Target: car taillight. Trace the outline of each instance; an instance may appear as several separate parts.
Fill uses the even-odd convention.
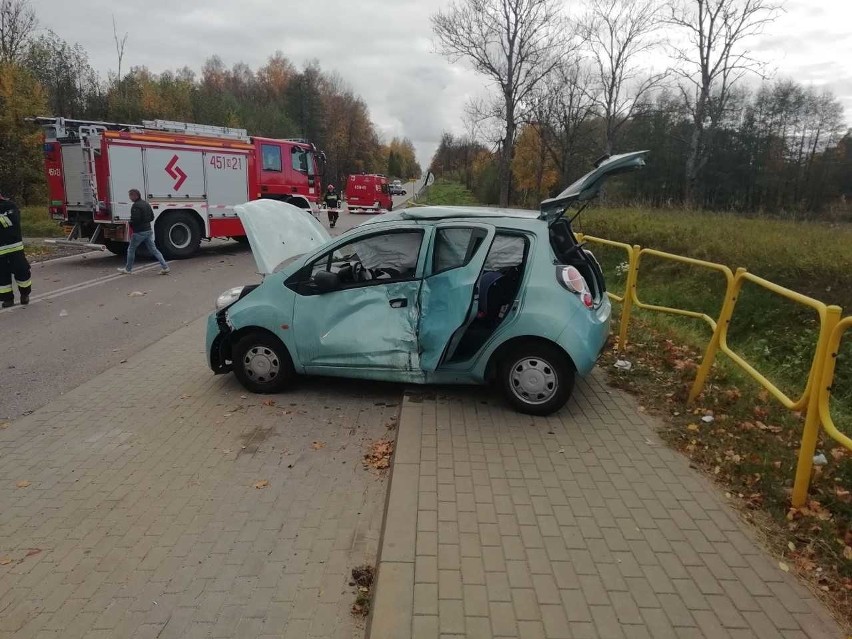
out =
[[[572,266],[565,266],[561,267],[557,267],[557,279],[566,289],[579,296],[584,305],[588,308],[592,308],[594,304],[593,296],[591,294],[587,282],[578,269]]]

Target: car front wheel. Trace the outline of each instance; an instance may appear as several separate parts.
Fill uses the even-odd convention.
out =
[[[507,401],[516,410],[523,413],[542,416],[551,414],[563,407],[568,400],[573,390],[575,378],[575,370],[568,357],[558,348],[544,344],[528,343],[512,347],[501,360],[498,372],[500,384]]]
[[[279,392],[292,383],[295,373],[290,355],[280,340],[271,335],[258,332],[248,334],[240,339],[233,348],[233,361],[234,373],[242,385],[248,390],[255,393],[272,393]]]

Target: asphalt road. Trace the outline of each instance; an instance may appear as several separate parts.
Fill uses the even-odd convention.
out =
[[[258,282],[260,278],[248,246],[231,241],[215,241],[203,244],[200,254],[191,259],[171,262],[172,274],[162,277],[156,264],[139,259],[134,275],[122,275],[116,271],[124,260],[109,253],[90,253],[33,264],[33,296],[28,307],[18,306],[0,311],[0,420],[13,419],[36,409],[200,317],[212,310],[216,296],[230,287]],[[336,235],[364,221],[366,216],[343,214],[332,234]]]

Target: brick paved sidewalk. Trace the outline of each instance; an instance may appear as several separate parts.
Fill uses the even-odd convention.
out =
[[[354,597],[348,578],[351,567],[375,560],[385,496],[385,482],[361,467],[363,449],[371,440],[388,436],[384,424],[398,412],[400,387],[309,380],[290,393],[274,396],[278,406],[263,406],[264,397],[244,393],[232,376],[214,377],[204,365],[203,323],[195,322],[23,419],[0,427],[0,637],[76,638],[213,637],[361,637],[363,633],[348,612]],[[268,487],[254,488],[259,480],[268,480]],[[326,443],[315,451],[313,441]]]
[[[825,638],[840,639],[842,632],[816,600],[754,543],[717,491],[680,456],[662,444],[630,398],[606,386],[599,371],[578,386],[570,405],[554,417],[536,419],[510,412],[485,390],[442,390],[438,397],[408,395],[404,402],[385,524],[371,632],[372,639],[430,639],[439,637],[602,638]]]

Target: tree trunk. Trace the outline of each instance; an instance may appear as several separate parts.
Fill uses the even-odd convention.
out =
[[[700,155],[702,136],[702,130],[700,125],[694,123],[694,127],[690,137],[685,169],[684,204],[687,208],[691,208],[695,206],[695,202],[698,179],[698,171],[700,164]]]
[[[509,203],[510,185],[511,179],[511,166],[513,146],[516,124],[511,119],[507,119],[506,126],[506,133],[502,143],[499,166],[498,171],[500,184],[499,187],[499,206],[504,207],[508,207]]]

